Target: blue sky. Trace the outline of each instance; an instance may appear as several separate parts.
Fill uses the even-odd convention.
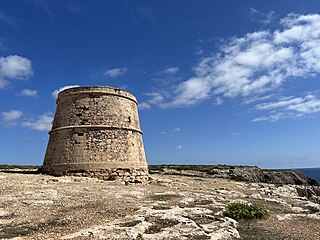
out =
[[[0,7],[0,163],[15,164],[42,164],[52,120],[55,112],[55,97],[58,91],[68,86],[105,85],[123,88],[137,96],[140,106],[140,117],[148,163],[153,164],[236,164],[255,165],[266,168],[316,167],[320,165],[320,13],[320,1],[258,1],[219,0],[205,1],[168,1],[82,1],[26,0],[16,1],[2,0]]]

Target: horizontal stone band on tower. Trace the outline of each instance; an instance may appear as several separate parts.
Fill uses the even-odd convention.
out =
[[[57,128],[50,131],[49,134],[51,134],[53,132],[62,130],[77,129],[95,128],[102,129],[115,129],[127,131],[133,131],[138,132],[142,134],[144,133],[139,129],[132,128],[118,127],[114,126],[100,125],[82,125],[80,126],[69,126]]]
[[[121,177],[137,179],[147,179],[148,172],[138,114],[137,101],[133,95],[121,89],[109,87],[91,86],[93,87],[78,87],[65,90],[59,93],[57,100],[57,107],[48,145],[43,167],[43,172],[56,175],[71,174],[81,174],[87,176],[93,176],[108,179],[116,176]]]

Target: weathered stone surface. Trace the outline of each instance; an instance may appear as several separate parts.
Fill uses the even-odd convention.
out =
[[[125,173],[135,177],[142,175],[147,176],[147,166],[142,138],[142,133],[140,128],[136,98],[131,94],[118,88],[106,87],[96,87],[78,87],[65,90],[59,93],[57,100],[57,107],[52,129],[49,134],[50,136],[42,171],[44,173],[55,175],[68,175],[73,174],[87,176],[98,176],[106,179],[113,176],[117,178],[121,177]],[[129,171],[124,171],[116,172],[116,169],[129,169]]]
[[[6,173],[0,171],[0,239],[112,239],[127,240],[132,239],[143,240],[182,239],[186,240],[195,239],[268,239],[277,240],[308,239],[312,240],[319,239],[320,219],[320,204],[311,202],[305,197],[300,197],[297,191],[297,185],[286,185],[280,186],[273,184],[261,183],[238,182],[228,179],[167,175],[151,175],[152,179],[148,184],[124,184],[118,181],[106,181],[90,177],[65,176],[59,177],[37,174],[24,174],[20,171],[10,171]],[[269,215],[258,221],[236,221],[226,217],[222,213],[226,204],[237,201],[255,203],[265,206],[269,210]]]

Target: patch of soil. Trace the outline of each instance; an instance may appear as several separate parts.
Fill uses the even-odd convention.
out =
[[[192,202],[182,204],[178,205],[183,208],[190,207],[188,208],[193,208],[198,206],[202,207],[200,206],[205,206],[213,203],[213,201],[204,199],[199,199],[201,200],[196,200]]]
[[[238,226],[238,230],[242,240],[282,240],[286,239],[295,240],[300,240],[296,238],[292,238],[292,236],[288,235],[284,232],[280,231],[276,231],[272,229],[269,229],[264,226],[257,221],[240,221]]]
[[[145,220],[153,222],[152,223],[152,226],[148,227],[148,228],[145,232],[145,234],[152,234],[160,232],[163,228],[166,228],[174,226],[180,223],[176,220],[170,219],[152,218],[148,218]]]
[[[121,227],[133,227],[139,224],[140,223],[142,222],[139,220],[134,220],[132,221],[121,223],[117,224]]]
[[[287,206],[282,205],[276,202],[272,202],[262,199],[249,199],[250,203],[255,204],[261,205],[265,207],[268,211],[276,213],[286,214],[289,213],[293,213],[293,211]],[[247,199],[243,199],[247,201],[249,200]]]
[[[63,227],[67,226],[72,223],[71,222],[61,219],[52,219],[48,221],[43,223],[36,223],[32,222],[32,223],[28,222],[20,224],[5,227],[5,228],[1,229],[0,234],[0,239],[15,238],[13,237],[22,236],[27,236],[36,232],[42,232],[48,229],[52,228]]]
[[[205,224],[209,224],[215,221],[216,218],[214,216],[208,215],[193,215],[193,216],[189,218],[191,219],[198,225]]]
[[[168,210],[172,208],[170,206],[160,205],[156,205],[158,206],[153,206],[152,209],[157,210]]]
[[[156,201],[164,201],[177,200],[181,200],[182,198],[182,197],[176,194],[157,194],[149,196],[150,199]]]
[[[188,236],[188,240],[204,240],[211,239],[211,237],[204,235],[191,235],[193,236]]]

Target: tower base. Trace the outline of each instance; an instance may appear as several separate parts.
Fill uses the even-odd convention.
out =
[[[58,171],[51,169],[46,168],[42,168],[40,173],[56,176],[70,176],[89,177],[96,178],[102,180],[116,180],[123,181],[131,183],[144,183],[148,181],[149,180],[149,176],[148,171],[147,169],[133,168],[120,168],[106,169],[84,170],[74,170],[62,171]]]

